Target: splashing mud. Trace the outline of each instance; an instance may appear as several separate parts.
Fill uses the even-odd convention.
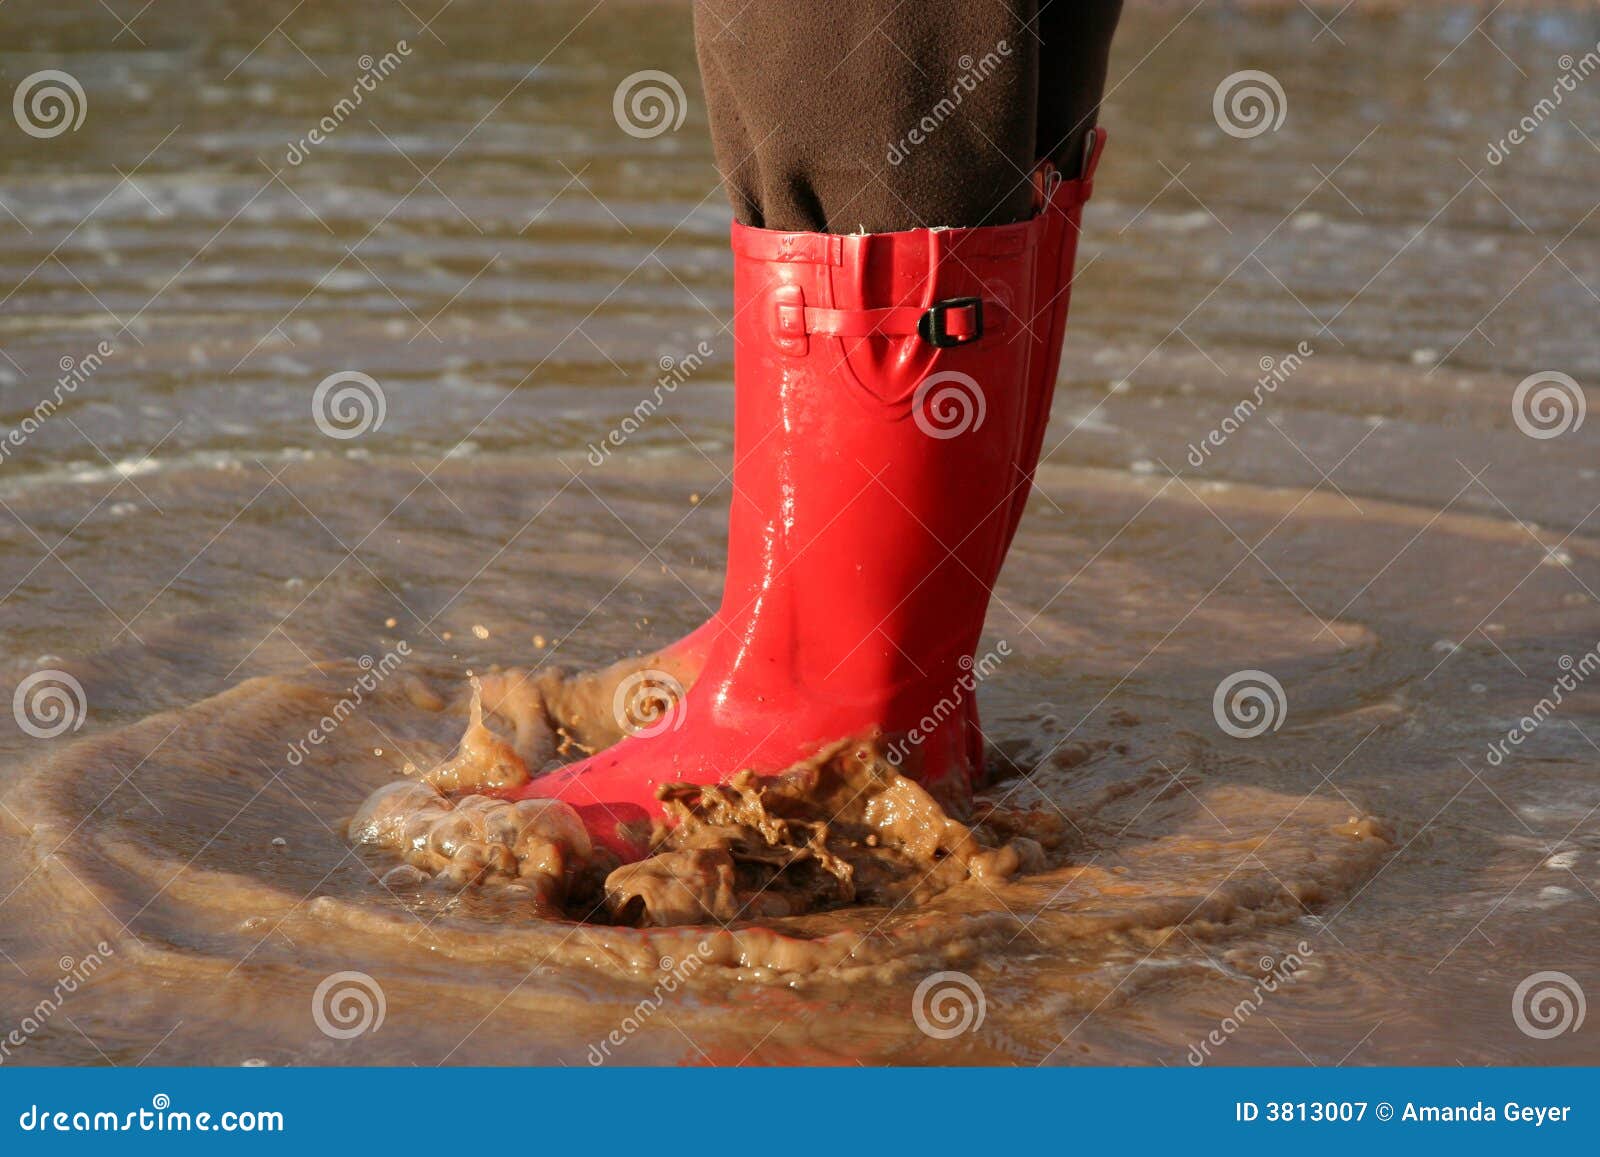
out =
[[[1390,847],[1381,825],[1327,799],[1290,799],[1150,767],[1127,740],[1068,746],[1025,779],[1000,782],[979,796],[975,825],[957,823],[867,744],[842,744],[780,778],[737,777],[722,788],[667,792],[675,825],[657,827],[653,856],[626,867],[594,848],[570,807],[546,801],[507,802],[470,789],[522,782],[532,755],[554,755],[565,744],[551,718],[575,723],[629,664],[582,676],[505,670],[469,680],[409,670],[380,684],[298,764],[278,760],[284,733],[339,714],[340,680],[360,677],[355,665],[332,664],[313,682],[283,677],[253,679],[208,701],[92,739],[66,752],[35,785],[31,834],[77,877],[137,896],[153,884],[159,891],[136,915],[165,911],[182,928],[208,910],[247,936],[261,928],[325,944],[333,926],[407,946],[423,922],[433,953],[472,962],[532,950],[547,962],[647,974],[662,953],[682,957],[709,937],[706,972],[790,984],[856,975],[888,978],[941,962],[969,961],[1022,935],[1097,958],[1121,942],[1154,951],[1175,934],[1205,939],[1288,922],[1353,887]],[[103,786],[93,769],[138,764],[145,807],[95,814]],[[367,852],[362,873],[349,867],[348,833]],[[1081,770],[1099,763],[1110,776],[1091,792]],[[298,806],[264,811],[254,805],[267,792]],[[244,848],[292,850],[258,859]],[[513,738],[502,738],[489,723],[504,720]]]
[[[436,767],[373,792],[350,823],[351,838],[362,845],[391,851],[420,873],[457,887],[475,884],[529,889],[554,913],[621,924],[673,925],[793,916],[847,904],[914,904],[968,879],[995,883],[1013,876],[1023,865],[1043,866],[1044,848],[1029,836],[998,844],[996,834],[1009,817],[993,814],[994,826],[967,827],[948,816],[929,794],[890,765],[882,742],[842,741],[776,778],[740,772],[719,788],[670,785],[661,790],[667,822],[655,824],[646,860],[621,866],[607,851],[593,847],[575,810],[560,801],[502,799],[472,792],[518,786],[531,778],[524,754],[551,751],[558,715],[574,721],[573,698],[590,698],[605,674],[569,681],[558,671],[539,676],[511,671],[473,682],[468,724],[457,753]],[[483,720],[486,695],[515,723],[516,743],[503,741]],[[383,878],[390,886],[419,878],[397,869]]]

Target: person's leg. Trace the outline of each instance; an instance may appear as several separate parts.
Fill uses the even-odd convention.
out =
[[[1076,226],[1088,180],[1059,180],[1037,164],[1039,117],[1080,140],[1099,90],[1041,100],[1037,14],[1031,1],[932,5],[873,0],[819,16],[815,6],[762,0],[699,0],[697,32],[718,156],[735,205],[736,430],[728,578],[716,620],[690,639],[704,666],[670,717],[594,757],[534,781],[514,794],[574,803],[597,838],[632,856],[663,784],[721,782],[744,768],[774,775],[840,741],[877,735],[907,755],[903,768],[958,812],[969,797],[982,753],[970,702],[972,653],[1038,450],[1042,367],[1053,378]],[[1074,100],[1082,104],[1082,127],[1068,123]]]
[[[1033,27],[1040,39],[1037,142],[1037,159],[1052,161],[1065,178],[1079,177],[1087,140],[1096,123],[1105,85],[1111,44],[1120,15],[1123,0],[1043,0]]]
[[[696,41],[716,157],[739,222],[760,228],[843,233],[1008,223],[1026,219],[1033,209],[1029,176],[1035,158],[1039,54],[1032,1],[969,0],[932,4],[918,0],[863,0],[834,4],[771,0],[696,0]]]
[[[1076,258],[1083,206],[1092,191],[1092,177],[1105,136],[1095,128],[1107,72],[1111,42],[1120,14],[1122,0],[1045,0],[1034,24],[1042,43],[1039,72],[1037,157],[1046,169],[1040,184],[1049,192],[1040,209],[1042,235],[1033,326],[1037,342],[1029,383],[1028,415],[1019,462],[1020,481],[1011,514],[1011,537],[1022,517],[1042,446],[1058,374]]]

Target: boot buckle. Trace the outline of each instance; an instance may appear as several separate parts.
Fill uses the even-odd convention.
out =
[[[771,333],[775,344],[780,351],[789,356],[804,356],[808,351],[808,328],[804,293],[800,285],[791,283],[778,286],[772,292],[770,323]]]
[[[970,343],[982,337],[984,332],[983,315],[983,301],[979,296],[950,298],[936,303],[923,313],[918,323],[918,332],[924,341],[937,348],[950,348]],[[953,311],[959,314],[953,330],[950,315]]]

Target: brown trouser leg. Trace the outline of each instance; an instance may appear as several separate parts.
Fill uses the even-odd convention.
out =
[[[695,32],[716,156],[739,221],[767,229],[848,232],[1009,223],[1028,217],[1033,202],[1029,175],[1038,160],[1049,156],[1068,177],[1075,174],[1103,92],[1111,38],[1120,12],[1120,0],[695,0]]]

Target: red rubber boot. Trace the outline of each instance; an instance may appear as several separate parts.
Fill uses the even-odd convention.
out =
[[[1100,127],[1091,131],[1079,177],[1063,181],[1052,163],[1043,161],[1035,171],[1037,254],[1031,316],[1027,321],[1031,344],[1022,430],[1013,485],[1006,545],[1012,541],[1025,511],[1048,422],[1062,353],[1083,210],[1093,191],[1093,179],[1105,147],[1106,131]],[[650,666],[659,666],[684,686],[691,686],[703,671],[716,636],[724,630],[721,618],[743,618],[752,592],[740,590],[729,573],[720,613],[686,636],[658,651]],[[981,772],[984,759],[984,740],[974,694],[967,693],[958,707],[967,720],[968,763]],[[737,463],[741,445],[736,437],[734,455]]]
[[[1043,218],[1013,225],[848,236],[775,232],[734,225],[737,460],[730,514],[728,591],[703,670],[683,699],[651,727],[590,758],[534,780],[514,795],[562,799],[576,807],[597,839],[635,859],[663,783],[718,783],[745,769],[776,775],[840,739],[879,733],[892,741],[917,733],[906,769],[950,807],[969,800],[973,774],[965,713],[956,710],[925,731],[918,728],[941,700],[951,698],[967,670],[1010,531],[1033,345],[1022,319],[1032,318],[1036,254]]]

